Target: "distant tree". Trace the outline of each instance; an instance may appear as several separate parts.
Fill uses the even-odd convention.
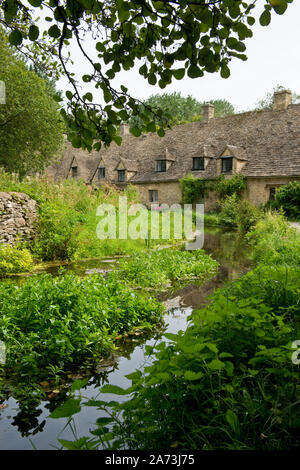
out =
[[[180,92],[175,92],[173,93],[156,94],[149,97],[140,107],[140,113],[142,114],[144,110],[148,108],[152,110],[151,119],[159,126],[167,124],[172,125],[180,124],[190,122],[202,120],[202,107],[204,103],[197,100],[190,95],[183,97]],[[224,99],[219,99],[215,100],[207,100],[215,106],[215,116],[220,117],[235,113],[234,112],[234,107],[231,103]],[[131,127],[135,126],[142,130],[143,122],[139,116],[134,116],[129,119],[129,123]],[[162,117],[158,118],[158,110],[163,111]]]
[[[14,55],[6,40],[4,34],[0,30],[0,80],[4,81],[6,86],[6,104],[0,106],[0,165],[8,171],[18,173],[22,176],[30,172],[40,171],[49,164],[52,159],[59,150],[63,140],[63,129],[58,105],[51,95],[45,81],[27,68],[25,63]]]
[[[273,97],[275,92],[281,91],[286,89],[287,88],[281,85],[276,85],[278,86],[274,87],[272,91],[268,93],[262,98],[258,101],[257,101],[255,109],[260,110],[267,109],[271,109],[273,106]],[[300,103],[300,96],[296,92],[292,92],[292,102],[293,104]]]

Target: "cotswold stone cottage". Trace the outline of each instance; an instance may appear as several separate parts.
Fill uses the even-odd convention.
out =
[[[275,93],[273,109],[248,112],[220,118],[214,118],[214,107],[210,104],[203,106],[203,121],[178,126],[166,131],[166,135],[161,139],[155,133],[142,135],[139,139],[131,135],[127,126],[123,125],[120,132],[123,138],[122,146],[112,144],[109,149],[90,153],[76,149],[66,144],[63,158],[61,163],[49,169],[48,173],[53,175],[55,179],[64,178],[82,178],[86,183],[96,187],[106,184],[113,184],[122,189],[128,184],[134,185],[138,190],[142,202],[146,204],[155,203],[165,203],[172,204],[181,202],[181,193],[179,179],[188,174],[193,174],[196,178],[215,179],[222,173],[228,179],[234,174],[243,174],[247,179],[247,189],[244,195],[254,205],[264,204],[274,197],[276,189],[292,180],[300,180],[300,104],[295,105],[291,104],[291,92],[286,90]],[[216,198],[212,191],[205,199],[205,209],[210,210],[214,208]]]

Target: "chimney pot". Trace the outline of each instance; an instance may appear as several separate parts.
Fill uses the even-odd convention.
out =
[[[275,111],[279,111],[286,110],[287,108],[291,103],[291,91],[289,90],[281,90],[283,91],[278,91],[274,93],[273,104],[273,110]]]
[[[212,119],[214,118],[214,105],[210,103],[207,103],[202,106],[202,122],[207,123]]]
[[[130,134],[130,132],[129,125],[127,124],[122,124],[120,125],[119,134],[122,138],[123,137]]]

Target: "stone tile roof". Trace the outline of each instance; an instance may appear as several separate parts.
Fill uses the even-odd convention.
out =
[[[116,178],[115,169],[121,159],[129,171],[137,171],[130,181],[134,183],[176,181],[192,171],[192,158],[205,156],[210,159],[205,170],[192,172],[196,177],[211,178],[217,178],[217,160],[227,147],[237,159],[246,161],[240,173],[250,177],[291,176],[300,176],[300,105],[290,105],[286,110],[280,111],[269,110],[248,112],[225,117],[211,119],[208,123],[198,122],[177,126],[167,131],[163,138],[159,138],[156,133],[146,134],[138,138],[131,135],[124,135],[121,147],[113,143],[107,150],[103,148],[98,152],[89,153],[79,149],[73,149],[68,143],[62,163],[55,173],[55,177],[64,177],[68,162],[70,167],[70,155],[75,155],[85,168],[82,173],[86,182],[90,182],[102,157],[107,169],[107,174],[112,181]],[[166,172],[156,172],[156,160],[167,158],[171,164]]]

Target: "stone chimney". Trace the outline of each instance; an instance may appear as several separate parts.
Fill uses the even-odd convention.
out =
[[[119,134],[122,138],[123,137],[130,134],[130,132],[129,125],[127,124],[122,124],[120,125]]]
[[[202,106],[202,121],[203,123],[207,123],[212,119],[214,118],[214,105],[210,104],[212,103],[207,103]]]
[[[291,91],[289,90],[281,90],[283,91],[278,91],[274,93],[273,104],[273,110],[275,111],[279,111],[286,110],[287,108],[291,103]]]

